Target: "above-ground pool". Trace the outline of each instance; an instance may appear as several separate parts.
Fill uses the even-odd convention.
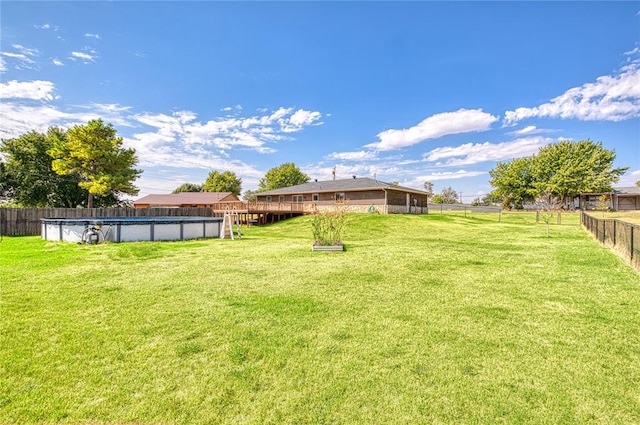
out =
[[[223,219],[218,217],[81,217],[77,218],[42,218],[42,239],[59,241],[97,243],[105,241],[118,242],[141,241],[178,240],[219,237]]]

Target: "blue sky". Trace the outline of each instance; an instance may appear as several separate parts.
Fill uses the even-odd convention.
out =
[[[184,182],[202,183],[211,170],[232,170],[243,180],[243,190],[254,189],[269,168],[292,161],[312,178],[329,179],[334,166],[338,178],[358,175],[421,189],[428,179],[439,193],[447,185],[462,193],[465,203],[490,191],[488,171],[499,162],[536,153],[541,146],[563,139],[599,141],[617,153],[617,166],[631,167],[618,186],[633,185],[640,177],[640,6],[635,2],[21,2],[3,1],[0,7],[0,138],[13,137],[33,129],[44,131],[50,125],[69,127],[98,117],[114,124],[126,145],[136,149],[143,174],[137,182],[141,195],[169,192]]]

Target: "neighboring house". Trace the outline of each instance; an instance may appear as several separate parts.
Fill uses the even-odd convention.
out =
[[[268,205],[289,204],[293,206],[292,210],[307,213],[320,210],[333,208],[337,204],[341,204],[348,210],[354,212],[405,213],[428,213],[428,199],[430,194],[424,191],[387,183],[371,178],[354,178],[324,181],[314,181],[294,186],[264,192],[256,193],[256,203],[265,203],[268,209]]]
[[[615,211],[640,210],[640,186],[632,186],[630,187],[620,187],[614,188],[613,192],[599,193],[584,193],[579,195],[578,200],[578,208],[586,210],[593,210],[598,208],[599,198],[603,195],[607,196],[609,208]]]
[[[211,208],[214,203],[239,201],[238,197],[234,194],[230,192],[182,192],[175,194],[153,194],[145,196],[133,202],[135,208],[154,208],[166,207],[170,208],[189,207]]]

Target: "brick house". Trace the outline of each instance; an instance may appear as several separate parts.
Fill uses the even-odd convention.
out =
[[[293,211],[308,212],[331,208],[337,204],[343,204],[347,210],[354,212],[405,213],[427,213],[429,192],[387,183],[371,178],[354,178],[323,181],[313,181],[298,185],[259,193],[256,194],[256,202],[262,204],[290,204],[294,206]]]

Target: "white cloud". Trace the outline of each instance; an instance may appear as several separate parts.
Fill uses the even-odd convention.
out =
[[[360,161],[377,159],[377,154],[372,151],[358,151],[354,152],[334,152],[325,157],[330,160]]]
[[[64,66],[64,63],[58,59],[55,59],[55,57],[52,61],[53,64],[57,66]]]
[[[32,64],[36,62],[25,55],[21,53],[3,52],[0,53],[1,54],[10,58],[17,59],[24,62]]]
[[[73,51],[72,53],[71,51],[71,55],[70,59],[75,61],[75,60],[79,59],[83,61],[85,63],[91,62],[95,62],[96,55],[94,54],[85,53],[81,52]]]
[[[635,55],[639,53],[640,53],[640,47],[636,46],[635,48],[629,51],[625,52],[624,53],[625,56],[630,56]]]
[[[221,108],[221,111],[226,112],[236,111],[234,112],[239,113],[244,109],[241,105],[237,104],[238,105],[223,107],[225,108]],[[270,110],[267,108],[259,108],[258,111],[264,113],[264,112],[268,112]]]
[[[31,130],[44,131],[51,126],[59,126],[67,128],[77,124],[83,124],[92,119],[101,118],[116,125],[132,127],[132,122],[126,117],[130,108],[112,104],[94,104],[77,107],[75,111],[63,111],[51,102],[59,98],[55,93],[55,87],[52,82],[39,80],[27,82],[20,82],[13,80],[6,83],[0,83],[0,117],[0,134],[4,137],[16,137]]]
[[[290,118],[290,123],[295,126],[300,127],[306,125],[310,125],[320,119],[321,114],[316,111],[308,111],[300,109],[294,113]]]
[[[640,180],[640,169],[635,170],[627,171],[614,186],[617,187],[626,187],[635,186],[636,182]]]
[[[84,36],[90,38],[94,38],[100,40],[101,38],[99,34],[85,33]]]
[[[44,104],[32,105],[24,105],[16,103],[4,102],[0,102],[0,114],[3,118],[0,122],[0,134],[4,137],[10,138],[15,137],[33,130],[44,132],[49,127],[53,125],[64,125],[68,126],[86,121],[75,115],[61,111],[52,106]]]
[[[129,106],[121,106],[118,104],[101,104],[93,103],[91,107],[96,110],[100,112],[107,113],[107,114],[116,112],[117,113],[121,113],[129,111],[132,108]]]
[[[39,51],[40,50],[36,49],[27,48],[19,44],[13,44],[12,47],[24,55],[34,57],[39,55]]]
[[[317,179],[321,181],[333,179],[333,170],[335,165],[336,175],[336,179],[342,179],[351,178],[354,174],[358,177],[364,177],[377,178],[383,181],[389,176],[391,176],[401,170],[393,167],[387,168],[379,167],[360,162],[349,164],[328,165],[324,163],[303,165],[300,166],[301,170],[313,179]],[[389,180],[395,180],[395,177],[387,179]],[[382,176],[388,176],[383,179]]]
[[[538,129],[535,125],[531,125],[518,130],[514,131],[509,134],[521,135],[532,134],[538,133],[545,130],[543,130]]]
[[[498,120],[498,117],[492,115],[484,112],[480,109],[469,110],[467,109],[461,109],[457,111],[441,113],[430,116],[415,126],[405,129],[392,129],[386,130],[378,134],[379,142],[374,143],[364,146],[366,147],[382,151],[394,150],[417,144],[425,140],[437,138],[447,135],[471,132],[476,132],[489,130],[492,123]]]
[[[622,69],[618,75],[598,77],[595,82],[572,88],[547,103],[532,108],[522,107],[505,113],[504,125],[511,125],[528,118],[539,117],[569,119],[576,119],[586,121],[620,121],[640,116],[640,67],[637,61],[633,61]]]
[[[12,44],[11,48],[15,50],[13,52],[5,51],[0,52],[0,55],[10,59],[7,63],[3,58],[2,63],[3,71],[7,70],[8,63],[13,63],[14,68],[19,70],[24,69],[33,69],[37,70],[38,68],[34,59],[39,55],[39,51],[36,49],[27,48],[19,44]]]
[[[214,169],[223,170],[229,170],[235,173],[242,178],[242,182],[243,190],[257,187],[259,181],[264,175],[265,171],[259,170],[240,161],[230,161],[217,158],[213,158],[202,167],[196,167],[200,170],[196,170],[192,167],[182,168],[174,164],[168,167],[146,167],[144,172],[136,182],[136,186],[141,190],[137,198],[153,193],[169,193],[176,188],[185,182],[198,183],[203,183],[209,172]]]
[[[428,174],[417,175],[411,178],[399,181],[402,186],[414,188],[420,190],[424,190],[424,185],[425,181],[431,181],[429,182],[456,180],[467,178],[472,178],[484,175],[489,173],[482,171],[473,171],[457,170],[459,171],[443,172],[435,172]],[[446,186],[450,185],[445,183]]]
[[[189,168],[193,173],[193,169],[219,169],[230,170],[243,177],[243,186],[247,184],[245,177],[249,176],[257,180],[265,174],[242,161],[232,160],[222,153],[214,151],[202,145],[186,145],[172,136],[155,132],[135,134],[133,138],[124,138],[124,145],[135,148],[139,161],[139,166],[149,167]]]
[[[79,106],[78,108],[87,112],[78,112],[75,114],[80,114],[87,120],[100,118],[106,121],[118,126],[129,127],[135,127],[135,123],[129,118],[131,106],[121,106],[118,104],[108,104],[92,103],[86,106]]]
[[[57,31],[59,30],[59,26],[56,26],[46,23],[40,26],[34,25],[34,27],[38,29],[49,30]]]
[[[523,138],[508,142],[496,143],[484,142],[486,143],[469,143],[454,147],[442,147],[434,149],[425,154],[425,160],[431,162],[447,159],[444,163],[439,163],[435,165],[452,166],[460,166],[492,161],[492,162],[528,156],[530,156],[538,152],[540,148],[554,141],[552,139],[540,137],[531,137],[527,138]]]
[[[6,72],[7,70],[6,61],[0,55],[0,72]]]
[[[128,105],[94,103],[83,106],[75,106],[63,111],[51,102],[56,99],[54,83],[47,81],[20,82],[15,80],[0,84],[0,117],[0,135],[4,138],[16,137],[31,130],[44,131],[51,126],[70,127],[74,125],[83,124],[92,119],[100,118],[117,126],[136,128],[137,132],[124,138],[125,145],[136,148],[141,165],[149,166],[229,169],[257,182],[264,173],[242,162],[231,159],[230,152],[234,149],[250,150],[262,153],[270,153],[275,150],[271,145],[275,142],[291,139],[291,128],[301,132],[305,127],[316,125],[321,116],[319,112],[281,108],[260,116],[215,118],[207,121],[199,121],[197,115],[190,111],[178,111],[171,114],[153,113],[134,114]],[[297,118],[291,118],[297,113]]]
[[[127,117],[118,112],[106,113],[100,110],[100,106],[94,104],[93,108],[85,107],[75,111],[62,111],[54,105],[41,101],[29,100],[25,101],[21,99],[22,103],[6,101],[0,102],[0,114],[3,118],[0,122],[0,134],[4,137],[16,137],[32,130],[43,132],[50,126],[59,126],[65,128],[85,124],[90,120],[100,118],[115,125],[131,127],[131,122],[127,120]]]
[[[435,172],[413,179],[420,184],[424,184],[425,181],[435,181],[456,179],[476,177],[481,175],[488,174],[487,172],[483,171],[475,171],[457,170],[459,171],[445,172]],[[411,183],[415,188],[415,184]]]
[[[21,99],[44,100],[53,100],[54,98],[53,92],[55,87],[54,84],[48,81],[37,80],[28,82],[21,82],[14,80],[12,80],[5,83],[0,83],[0,99]]]
[[[315,121],[322,116],[319,112],[300,110],[294,113],[292,108],[280,108],[272,112],[261,116],[245,117],[229,117],[210,120],[205,122],[197,121],[197,116],[193,112],[187,111],[176,112],[171,115],[146,113],[134,115],[132,118],[145,125],[155,128],[153,132],[134,135],[133,140],[150,141],[155,134],[157,143],[153,145],[157,147],[162,145],[178,143],[184,149],[191,152],[201,149],[219,152],[236,147],[254,150],[260,153],[270,153],[275,150],[266,144],[277,141],[287,139],[289,133],[301,131],[305,125],[316,125]],[[301,114],[310,118],[300,119]],[[297,118],[293,118],[297,112]]]

